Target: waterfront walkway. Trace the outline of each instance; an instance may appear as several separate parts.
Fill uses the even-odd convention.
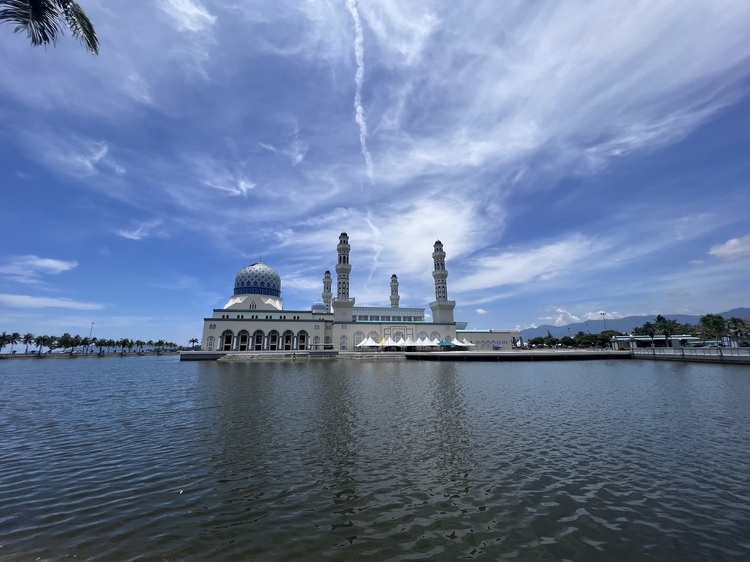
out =
[[[632,356],[636,359],[661,360],[718,363],[737,364],[750,365],[750,348],[714,347],[716,348],[636,348],[632,350]]]

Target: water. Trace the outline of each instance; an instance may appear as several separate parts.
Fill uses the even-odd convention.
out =
[[[423,559],[622,560],[735,560],[750,557],[750,371],[747,367],[653,362],[476,363],[307,361],[248,364],[180,363],[174,358],[0,360],[0,560],[116,559],[403,560]]]

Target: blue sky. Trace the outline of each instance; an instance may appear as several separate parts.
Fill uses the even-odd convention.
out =
[[[34,48],[8,25],[0,26],[0,310],[0,331],[87,335],[93,321],[96,337],[186,340],[200,335],[203,317],[227,301],[237,270],[260,259],[281,273],[285,309],[306,309],[321,298],[323,272],[335,267],[337,235],[346,230],[352,243],[352,294],[360,305],[388,305],[390,274],[399,275],[402,306],[426,306],[434,297],[431,255],[434,240],[442,240],[447,256],[449,298],[457,300],[456,317],[477,328],[518,328],[638,314],[703,314],[749,305],[750,249],[750,4],[746,0],[691,2],[372,2],[143,0],[80,0],[101,37],[101,54],[93,57],[68,34],[53,48]]]

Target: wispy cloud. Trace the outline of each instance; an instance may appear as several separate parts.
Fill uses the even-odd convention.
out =
[[[78,266],[78,262],[74,260],[61,260],[50,258],[45,258],[34,255],[24,255],[22,256],[13,256],[7,259],[6,263],[0,266],[0,273],[5,275],[12,280],[20,283],[29,284],[37,284],[41,282],[44,275],[54,275],[74,269]]]
[[[367,173],[371,181],[373,178],[373,169],[372,158],[367,146],[367,127],[364,109],[362,103],[362,88],[364,80],[364,41],[361,21],[355,0],[347,0],[347,7],[351,14],[354,25],[355,38],[353,43],[357,68],[355,76],[355,96],[354,100],[355,116],[355,120],[359,128],[361,151],[365,160]]]
[[[187,0],[162,0],[161,7],[164,12],[173,19],[180,30],[194,32],[203,30],[214,24],[216,20],[216,16],[209,13],[207,9],[198,2]]]
[[[28,308],[32,309],[55,308],[82,310],[99,310],[104,308],[104,305],[77,301],[67,298],[55,298],[13,294],[0,294],[0,304],[14,308]]]
[[[119,229],[117,232],[118,235],[124,238],[136,241],[145,239],[153,235],[154,230],[164,222],[160,219],[156,219],[151,221],[137,223],[136,225],[128,229]]]

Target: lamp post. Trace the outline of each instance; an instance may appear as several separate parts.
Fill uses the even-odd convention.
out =
[[[606,312],[600,312],[601,315],[603,319],[604,325],[604,331],[606,331],[607,330],[606,325]]]
[[[88,339],[89,342],[86,347],[86,352],[88,355],[89,347],[91,344],[91,338],[93,330],[94,324],[94,322],[92,322],[90,328]]]

